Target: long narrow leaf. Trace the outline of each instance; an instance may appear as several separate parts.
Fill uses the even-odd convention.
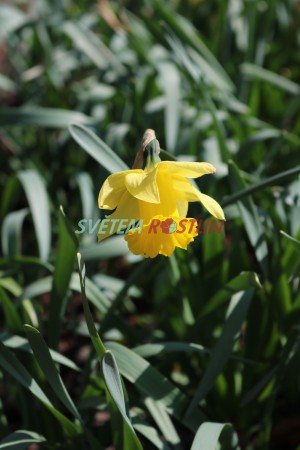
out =
[[[66,296],[74,268],[78,243],[76,236],[69,223],[61,206],[58,219],[59,225],[59,240],[56,255],[55,270],[54,270],[49,312],[49,343],[52,348],[56,348],[58,342],[60,329],[66,304]]]
[[[235,335],[240,329],[242,324],[246,317],[252,296],[254,291],[252,288],[246,291],[234,294],[231,302],[232,310],[229,306],[230,314],[225,323],[222,333],[214,350],[213,350],[210,362],[195,392],[193,399],[186,413],[186,419],[192,416],[199,402],[203,399],[213,386],[217,378],[222,371],[230,356],[235,340]]]
[[[102,166],[112,173],[121,171],[128,170],[128,166],[106,145],[97,135],[86,127],[75,123],[69,126],[69,129],[72,136],[79,145]]]
[[[25,328],[28,338],[30,344],[37,361],[41,368],[48,382],[57,396],[69,411],[80,421],[82,421],[81,417],[68,392],[59,374],[51,356],[49,349],[41,335],[37,329],[28,325],[25,325]]]
[[[34,170],[26,170],[18,173],[18,177],[20,180],[24,189],[30,208],[33,218],[39,249],[41,259],[47,259],[50,247],[50,234],[51,232],[50,215],[48,199],[44,181],[38,172]]]

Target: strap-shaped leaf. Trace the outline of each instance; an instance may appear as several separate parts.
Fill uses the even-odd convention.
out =
[[[96,134],[89,129],[83,125],[75,124],[76,123],[69,125],[69,130],[72,136],[79,145],[91,156],[101,165],[105,168],[111,173],[127,170],[129,169],[128,167],[109,146],[102,141]]]
[[[10,434],[3,439],[0,443],[0,450],[26,450],[30,444],[45,442],[47,440],[43,436],[34,432],[26,430],[19,430]]]
[[[53,360],[49,349],[41,335],[38,330],[33,327],[29,325],[25,325],[25,329],[31,346],[36,359],[42,370],[48,382],[57,396],[69,411],[81,422],[81,417],[64,384],[55,365]]]
[[[132,443],[128,450],[142,450],[142,447],[138,439],[134,430],[131,422],[126,410],[125,400],[120,376],[114,356],[109,350],[104,355],[102,359],[102,371],[104,378],[105,383],[109,393],[126,423],[124,430],[124,438],[129,445],[129,441]]]

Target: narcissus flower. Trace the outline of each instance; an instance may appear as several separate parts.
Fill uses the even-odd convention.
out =
[[[162,227],[157,227],[154,233],[149,233],[149,228],[154,219],[159,219],[161,223],[171,218],[178,224],[182,218],[186,218],[188,209],[188,202],[200,201],[211,214],[218,219],[224,220],[223,210],[215,200],[199,191],[187,178],[197,178],[203,175],[215,173],[215,169],[210,163],[202,162],[161,161],[159,157],[159,144],[153,132],[154,139],[150,139],[144,146],[142,155],[137,156],[135,166],[142,165],[142,160],[146,163],[144,169],[136,168],[111,175],[106,179],[99,193],[98,204],[101,209],[115,210],[108,218],[113,219],[142,220],[142,229],[135,231],[131,230],[125,237],[130,250],[135,254],[140,254],[146,257],[154,257],[160,254],[168,256],[174,251],[175,247],[186,249],[188,244],[193,241],[197,234],[196,225],[193,229],[178,233],[166,233]],[[104,239],[110,235],[109,231],[98,236],[99,241]]]

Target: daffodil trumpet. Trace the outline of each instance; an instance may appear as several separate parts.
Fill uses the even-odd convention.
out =
[[[176,247],[186,249],[188,244],[197,236],[197,224],[191,232],[173,233],[165,233],[162,227],[157,227],[157,233],[148,233],[153,219],[157,219],[161,222],[171,218],[176,224],[187,217],[188,203],[198,201],[217,219],[225,220],[222,208],[215,200],[199,191],[189,180],[197,178],[206,174],[212,174],[217,171],[210,163],[202,162],[161,161],[159,155],[160,147],[153,130],[146,130],[141,148],[138,153],[132,169],[113,174],[108,177],[101,188],[98,199],[99,209],[115,210],[108,218],[113,219],[141,220],[142,224],[138,230],[129,230],[128,234],[124,237],[132,253],[153,258],[159,254],[170,256]],[[98,240],[101,241],[111,235],[110,230],[104,233],[98,234]]]

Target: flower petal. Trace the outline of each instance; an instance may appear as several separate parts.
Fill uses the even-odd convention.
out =
[[[172,178],[173,184],[173,188],[175,192],[176,198],[185,201],[190,202],[195,201],[199,201],[198,195],[197,194],[198,190],[194,187],[190,181],[184,178],[177,176],[173,176]]]
[[[126,191],[122,194],[121,200],[120,200],[116,210],[107,218],[112,219],[117,219],[121,220],[123,219],[130,220],[134,219],[138,222],[140,219],[139,205],[139,201],[134,198]],[[105,234],[98,234],[98,242],[103,240],[111,235],[110,230],[110,226],[108,230]]]
[[[158,187],[156,182],[156,178],[158,169],[158,167],[153,170],[149,172],[145,172],[142,170],[136,170],[126,174],[125,179],[125,184],[128,191],[132,196],[140,200],[151,203],[160,204],[160,197]]]
[[[193,201],[200,201],[209,212],[216,218],[221,220],[225,220],[224,213],[220,205],[212,198],[202,193],[191,184],[188,180],[177,179],[172,181],[173,183],[176,196],[179,199],[192,202]]]
[[[98,205],[100,209],[115,209],[123,194],[126,189],[125,184],[125,177],[127,173],[130,173],[130,171],[123,171],[118,173],[110,175],[105,181],[100,190],[98,198]]]
[[[188,202],[184,200],[180,199],[176,199],[176,202],[178,213],[179,216],[185,218],[187,216],[188,208]]]
[[[223,220],[225,220],[224,212],[218,202],[217,202],[211,197],[202,193],[201,194],[200,190],[198,195],[199,199],[205,207],[212,215],[218,219]]]
[[[176,217],[167,218],[162,216],[156,216],[146,225],[144,225],[140,233],[130,231],[128,235],[124,236],[132,253],[143,256],[146,258],[153,258],[160,254],[166,256],[170,256],[176,247],[186,249],[188,244],[193,241],[195,236],[197,236],[197,227],[196,223],[190,233],[190,228],[189,224],[183,232],[176,232],[183,229],[179,224],[182,218]],[[163,232],[161,224],[167,220],[176,221],[176,226],[177,228],[175,232],[169,233]],[[152,220],[156,220],[158,219],[160,223],[156,227],[156,232],[151,231]]]
[[[159,171],[165,171],[171,174],[178,175],[183,177],[192,178],[197,178],[203,175],[208,174],[215,173],[216,171],[215,167],[209,163],[205,162],[192,162],[170,161],[164,161],[159,164]]]

